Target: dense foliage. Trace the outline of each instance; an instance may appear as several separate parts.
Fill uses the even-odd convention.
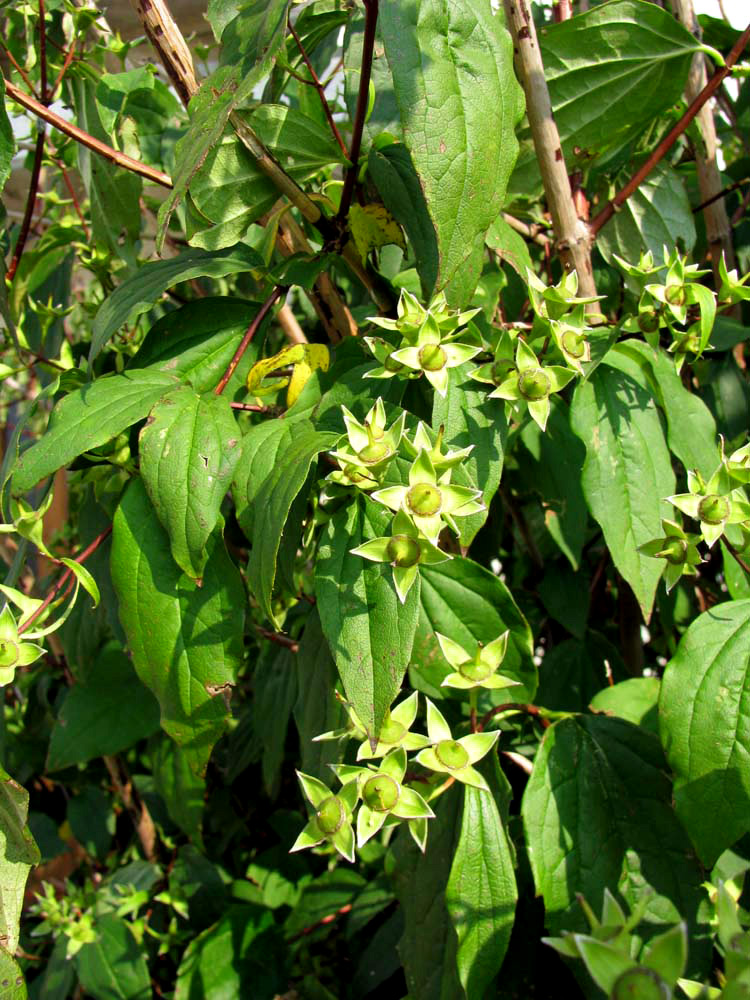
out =
[[[701,18],[702,40],[683,23],[692,4],[620,0],[551,9],[517,0],[498,10],[486,0],[208,0],[211,42],[186,44],[162,0],[136,2],[144,37],[123,41],[86,0],[3,2],[0,181],[30,169],[20,209],[9,194],[4,230],[2,399],[0,679],[5,699],[0,745],[0,998],[187,998],[508,997],[744,997],[750,994],[750,931],[742,880],[750,864],[750,459],[747,363],[750,90],[742,36],[722,20]]]

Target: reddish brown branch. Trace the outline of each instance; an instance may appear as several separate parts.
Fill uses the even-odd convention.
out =
[[[57,595],[68,583],[72,583],[73,571],[67,568],[61,575],[45,597],[41,604],[18,628],[19,635],[28,630],[34,622],[38,619],[54,600]],[[82,564],[95,552],[108,537],[112,530],[111,524],[102,532],[74,558],[75,562]]]
[[[256,625],[257,632],[264,638],[295,653],[299,651],[299,643],[291,638],[280,633],[275,632]]]
[[[334,118],[322,84],[305,50],[301,40],[290,20],[288,27],[298,47],[303,60],[311,77],[311,82],[317,92],[325,115],[333,135],[344,156],[348,157],[347,150]]]
[[[548,728],[551,724],[550,720],[543,715],[541,710],[538,706],[527,703],[518,703],[513,702],[502,704],[493,708],[486,713],[477,727],[477,731],[482,732],[494,716],[507,711],[517,711],[522,712],[538,719],[543,728]]]
[[[273,291],[262,305],[259,311],[250,324],[218,385],[215,390],[215,395],[220,395],[226,387],[261,324],[276,302],[287,290],[287,286],[276,286]]]
[[[171,189],[173,185],[169,175],[136,160],[112,148],[56,114],[39,101],[22,91],[6,78],[5,85],[7,94],[20,105],[67,136],[73,139],[117,165],[133,172],[152,182]]]
[[[349,154],[350,167],[346,171],[338,216],[339,220],[345,221],[348,215],[358,171],[358,162],[361,149],[362,136],[369,98],[369,88],[372,66],[378,10],[378,0],[363,0],[365,7],[365,23],[360,77],[358,95]]]
[[[12,66],[15,68],[26,85],[35,97],[37,97],[37,93],[33,83],[24,69],[17,61],[8,47],[4,42],[0,42],[5,53]]]
[[[29,187],[23,218],[11,261],[6,274],[6,279],[11,282],[14,278],[23,254],[30,230],[34,210],[37,198],[46,136],[46,128],[44,122],[39,122],[34,156]]]
[[[716,71],[679,120],[628,182],[590,222],[590,232],[595,236],[639,186],[664,157],[678,139],[685,131],[707,101],[713,96],[738,60],[750,40],[750,25],[745,29],[727,57],[725,66]]]

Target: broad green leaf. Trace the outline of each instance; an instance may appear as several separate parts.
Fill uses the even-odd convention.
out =
[[[134,241],[140,236],[141,212],[139,202],[144,184],[141,177],[114,164],[81,144],[77,144],[78,166],[83,185],[89,197],[93,238],[114,254],[121,256],[131,265],[135,263]],[[103,127],[95,97],[95,85],[80,75],[73,88],[77,122],[80,128],[107,145],[111,145],[111,135]]]
[[[691,206],[683,183],[677,171],[663,162],[656,167],[602,229],[597,238],[597,246],[608,263],[612,263],[612,255],[616,254],[628,261],[637,261],[642,252],[650,251],[660,260],[665,246],[671,248],[679,245],[684,252],[690,252],[696,243],[696,233]],[[627,176],[623,176],[623,182],[629,178],[633,168],[629,163]]]
[[[523,108],[522,92],[514,74],[512,44],[501,18],[493,16],[489,0],[467,0],[459,5],[439,0],[404,0],[381,7],[380,23],[402,123],[405,142],[411,154],[437,235],[439,255],[437,289],[445,288],[452,305],[461,306],[469,300],[481,272],[485,234],[502,209],[507,185],[518,152],[514,132]]]
[[[306,883],[298,903],[285,922],[284,929],[287,935],[299,935],[306,928],[319,922],[327,915],[352,902],[367,886],[367,882],[362,875],[348,867],[339,866],[326,872]]]
[[[457,937],[446,906],[445,893],[458,840],[462,797],[460,788],[454,785],[439,798],[434,807],[436,818],[429,821],[426,852],[422,855],[405,827],[400,830],[392,848],[393,867],[390,873],[393,887],[404,914],[404,933],[398,946],[410,995],[421,1000],[457,1000],[465,995],[458,978],[457,957]]]
[[[153,66],[148,65],[117,73],[105,73],[99,79],[95,90],[98,112],[104,129],[111,136],[127,119],[135,125],[140,156],[143,161],[159,167],[163,165],[167,145],[174,141],[177,134],[177,125],[181,116],[181,107],[175,95],[162,80],[157,77]]]
[[[231,905],[217,923],[192,940],[184,953],[178,969],[174,1000],[225,1000],[242,997],[272,998],[285,990],[288,984],[282,943],[270,910],[254,906]]]
[[[219,278],[225,276],[263,268],[264,264],[258,253],[245,245],[212,254],[199,249],[189,249],[171,258],[148,262],[116,288],[99,309],[93,323],[90,359],[95,358],[112,335],[122,326],[148,310],[159,300],[165,291],[180,282],[199,277]]]
[[[445,905],[458,938],[457,959],[458,974],[467,997],[481,997],[499,970],[506,952],[514,922],[517,893],[512,851],[505,825],[493,793],[464,785],[462,815],[445,895]]]
[[[297,672],[297,697],[293,707],[294,719],[299,735],[301,755],[301,770],[331,785],[334,780],[334,773],[326,765],[340,761],[344,747],[337,741],[312,742],[315,736],[341,728],[346,724],[346,714],[340,702],[335,696],[336,666],[323,633],[318,611],[315,607],[308,616],[295,661]]]
[[[170,818],[199,848],[203,847],[201,827],[205,804],[206,786],[205,779],[196,775],[189,764],[189,758],[173,740],[163,737],[159,741],[153,753],[152,766],[155,788],[164,801]]]
[[[236,16],[227,22],[221,29],[220,65],[238,66],[243,76],[261,67],[266,72],[283,42],[287,24],[287,15],[291,0],[247,0],[239,4],[233,4],[237,11]],[[218,12],[222,21],[226,15],[214,1],[214,21]]]
[[[243,437],[242,446],[242,456],[236,468],[232,485],[232,494],[235,504],[237,520],[249,541],[253,538],[256,515],[256,499],[266,479],[275,467],[277,455],[289,446],[294,425],[286,420],[274,419],[266,419],[261,423],[252,426]]]
[[[0,767],[0,945],[13,955],[19,944],[19,924],[23,903],[24,891],[30,868],[39,863],[40,855],[27,824],[28,806],[29,797],[27,792]]]
[[[118,508],[113,524],[112,573],[120,604],[120,615],[138,676],[156,696],[161,708],[161,726],[185,752],[195,773],[203,774],[214,743],[223,733],[228,716],[227,698],[243,656],[243,627],[246,599],[239,573],[227,555],[220,537],[212,539],[201,588],[181,573],[172,559],[168,537],[161,525],[140,480],[132,481]]]
[[[640,134],[652,121],[680,100],[698,42],[669,12],[644,0],[615,0],[594,7],[570,20],[546,25],[540,36],[540,47],[555,120],[560,134],[562,151],[569,169],[588,165],[591,157],[601,157],[609,150],[620,148]],[[511,184],[513,191],[532,192],[541,182],[527,128],[521,134],[522,150]]]
[[[103,445],[127,428],[145,417],[158,399],[176,386],[176,379],[165,372],[132,370],[122,375],[106,376],[71,392],[55,405],[45,434],[19,458],[13,477],[14,493],[24,493],[78,456]]]
[[[120,917],[110,913],[97,918],[94,927],[98,940],[83,945],[74,958],[76,970],[82,989],[95,1000],[150,1000],[152,993],[148,969],[144,955],[126,921]]]
[[[571,410],[571,427],[586,445],[586,458],[583,469],[582,486],[590,511],[601,527],[615,566],[632,588],[647,622],[650,616],[656,589],[663,570],[661,563],[640,553],[638,547],[661,535],[661,518],[670,516],[671,506],[663,500],[675,492],[675,479],[658,412],[651,396],[631,377],[603,363],[588,381],[577,385]]]
[[[656,677],[632,677],[611,686],[603,687],[590,702],[592,710],[617,716],[640,726],[658,736],[658,706],[661,681]]]
[[[519,461],[519,472],[526,487],[540,494],[544,510],[544,523],[552,538],[568,559],[573,569],[578,570],[587,527],[587,508],[581,485],[581,471],[585,458],[585,450],[580,440],[571,430],[569,408],[554,395],[550,400],[551,408],[546,430],[543,433],[535,421],[527,421],[521,429],[520,438],[525,450]]]
[[[671,451],[688,470],[698,470],[707,481],[718,466],[720,461],[715,422],[710,410],[697,394],[687,389],[675,368],[673,357],[660,349],[656,350],[644,342],[630,339],[616,345],[608,355],[607,363],[620,368],[618,361],[620,357],[633,357],[641,365],[646,364],[647,387],[652,389],[667,419],[667,440]]]
[[[67,959],[67,948],[68,940],[65,935],[60,935],[55,942],[51,954],[47,959],[38,995],[39,1000],[58,1000],[62,997],[67,997],[74,988],[76,979],[74,963]],[[24,995],[18,1000],[26,1000]],[[16,1000],[11,995],[10,1000]]]
[[[220,43],[222,34],[227,25],[236,17],[241,6],[243,6],[243,0],[208,0],[207,10],[205,16],[211,27],[216,41]]]
[[[539,688],[536,694],[537,703],[553,711],[583,712],[608,681],[608,669],[616,682],[626,674],[619,650],[598,632],[589,630],[583,639],[567,639],[556,644],[546,651],[539,669]]]
[[[746,573],[727,549],[725,544],[721,540],[722,561],[724,578],[730,597],[735,600],[750,598],[750,576]]]
[[[522,686],[511,688],[512,700],[533,700],[537,685],[537,671],[532,659],[533,649],[531,630],[507,587],[495,574],[466,558],[455,557],[449,561],[420,570],[421,586],[419,621],[410,664],[410,675],[413,683],[420,687],[419,678],[426,677],[439,686],[442,680],[452,669],[445,660],[435,636],[435,631],[444,634],[468,650],[475,649],[477,641],[486,644],[510,629],[507,652],[502,664],[502,673],[519,681]],[[506,691],[501,689],[502,700],[508,700]],[[445,695],[448,689],[443,687],[441,694]]]
[[[544,608],[551,618],[558,622],[571,634],[582,639],[586,631],[590,608],[590,576],[584,572],[574,572],[568,564],[561,561],[550,563],[546,562],[544,575],[538,586],[538,593]]]
[[[376,27],[376,42],[374,47],[371,74],[372,87],[370,97],[375,97],[363,128],[363,142],[370,143],[383,132],[400,138],[400,120],[399,109],[394,91],[394,84],[383,45],[381,21],[380,15]],[[347,22],[344,38],[344,96],[350,119],[354,120],[360,84],[365,17],[362,9],[356,9]]]
[[[419,608],[419,576],[410,590],[405,603],[401,603],[394,587],[390,565],[370,562],[350,552],[368,539],[385,536],[389,528],[390,516],[383,508],[364,498],[359,498],[335,513],[327,525],[319,547],[315,581],[317,604],[324,634],[336,663],[347,697],[365,726],[371,740],[376,740],[387,711],[398,692],[411,655]]]
[[[277,561],[284,531],[293,502],[305,484],[312,464],[320,453],[333,447],[341,436],[328,432],[320,432],[302,424],[296,425],[289,444],[278,450],[274,466],[259,491],[255,500],[253,542],[248,565],[249,584],[264,613],[277,625],[271,602],[277,571]]]
[[[3,188],[10,174],[12,161],[16,150],[16,142],[13,130],[5,105],[5,83],[4,78],[0,81],[0,192]]]
[[[428,212],[423,192],[408,149],[405,145],[398,143],[379,148],[372,148],[368,158],[368,170],[386,207],[394,217],[404,228],[414,251],[416,267],[419,272],[424,299],[429,299],[436,282],[438,269],[438,250],[435,229]]]
[[[138,679],[128,658],[115,647],[110,647],[99,655],[95,669],[88,674],[85,681],[75,684],[65,698],[52,729],[47,759],[47,770],[54,771],[127,749],[159,729],[159,708],[154,698]]]
[[[482,490],[482,500],[488,508],[500,482],[508,427],[502,400],[488,400],[486,390],[467,373],[477,366],[471,363],[449,370],[449,382],[445,396],[433,394],[432,426],[435,431],[444,426],[444,440],[446,447],[457,449],[473,446],[472,452],[461,464],[460,469],[468,475],[468,482],[472,487]],[[457,520],[462,546],[469,546],[486,520],[488,511]],[[452,482],[461,483],[461,478],[454,474]]]
[[[747,715],[747,701],[750,694],[750,599],[719,604],[698,617],[686,631],[665,671],[659,703],[660,736],[670,765],[675,775],[675,803],[677,811],[703,861],[710,867],[720,854],[750,829],[748,810],[750,806],[750,728]]]
[[[4,947],[0,947],[0,1000],[27,1000],[28,995],[22,970],[14,958]]]
[[[703,899],[702,870],[671,805],[672,788],[657,737],[623,720],[605,716],[580,716],[559,721],[546,731],[523,798],[522,809],[528,851],[536,889],[544,898],[547,925],[552,933],[589,929],[575,895],[582,894],[596,914],[601,912],[603,888],[620,894],[631,908],[649,895],[640,932],[647,938],[684,918],[692,932],[691,973],[702,972],[710,953],[699,911]]]
[[[183,386],[165,395],[153,408],[139,439],[140,469],[146,489],[159,519],[169,536],[172,554],[179,567],[194,580],[200,578],[207,559],[206,545],[219,520],[221,504],[232,480],[233,473],[241,454],[241,434],[228,400],[212,393],[200,397],[190,386]]]
[[[262,104],[248,116],[249,123],[263,144],[269,149],[287,172],[300,181],[311,177],[320,170],[331,165],[346,165],[349,161],[345,158],[328,125],[324,126],[301,111],[283,104]]]
[[[161,317],[148,332],[134,359],[134,366],[162,371],[190,384],[197,393],[209,392],[216,387],[227,368],[244,334],[260,308],[260,303],[225,297],[205,297],[191,302]],[[224,395],[230,399],[244,386],[249,369],[256,360],[263,341],[268,321],[264,321],[225,388]]]
[[[528,248],[523,237],[510,226],[502,217],[498,216],[494,221],[487,232],[485,241],[487,246],[516,271],[525,283],[528,270],[534,270]]]
[[[263,748],[262,757],[263,786],[269,798],[277,798],[285,750],[288,724],[297,695],[297,670],[295,660],[297,654],[288,649],[275,647],[259,658],[254,675],[254,692],[253,715],[254,727]]]

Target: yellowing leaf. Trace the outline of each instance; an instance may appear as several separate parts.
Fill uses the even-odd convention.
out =
[[[326,345],[310,344],[297,344],[286,347],[275,355],[257,362],[250,370],[247,380],[248,391],[258,396],[269,394],[287,386],[287,406],[293,405],[313,371],[318,370],[327,371],[330,363],[330,354]],[[292,374],[262,385],[263,379],[274,372],[292,364]]]
[[[405,252],[406,246],[400,226],[384,206],[380,204],[371,204],[363,206],[356,203],[351,206],[348,217],[349,228],[359,255],[364,263],[370,251],[391,244],[397,245]]]

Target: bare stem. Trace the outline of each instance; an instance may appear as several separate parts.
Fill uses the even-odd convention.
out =
[[[41,604],[18,628],[19,635],[27,631],[53,601],[58,593],[71,581],[72,583],[73,571],[67,568],[61,575],[45,597]],[[75,562],[82,564],[94,553],[109,536],[112,530],[111,524],[102,532],[74,558]]]
[[[44,122],[37,122],[37,137],[29,187],[23,218],[11,261],[6,274],[6,278],[9,282],[13,280],[24,251],[30,230],[35,205],[38,193],[40,176],[45,144],[46,128]]]
[[[176,91],[185,106],[198,88],[191,53],[180,30],[175,22],[165,0],[131,0],[133,6]]]
[[[287,290],[286,286],[276,286],[272,292],[265,301],[250,324],[218,385],[215,390],[215,395],[221,395],[230,380],[261,324],[276,302]]]
[[[369,86],[372,67],[376,28],[379,7],[378,0],[363,0],[365,7],[365,23],[360,77],[358,95],[349,154],[350,166],[346,172],[338,216],[339,220],[346,220],[351,203],[358,170],[358,163],[361,147],[362,137],[369,96]]]
[[[274,632],[256,625],[257,632],[264,638],[295,653],[299,650],[299,643],[295,640],[280,633]]]
[[[133,172],[152,182],[168,188],[173,187],[171,178],[166,174],[134,159],[112,148],[56,114],[39,101],[23,92],[10,81],[5,79],[6,93],[17,103],[64,134],[73,139],[117,165]]]
[[[305,50],[301,40],[290,20],[288,27],[298,47],[303,60],[311,77],[311,81],[317,92],[325,115],[332,133],[344,156],[348,157],[348,153],[342,137],[333,116],[331,108],[325,94],[324,88]]]
[[[630,180],[604,207],[595,217],[590,224],[591,233],[596,235],[615,213],[636,190],[672,147],[678,138],[683,134],[702,108],[718,89],[723,81],[729,74],[750,40],[750,25],[745,29],[727,57],[725,66],[717,69],[703,89],[697,95],[683,115]]]
[[[740,555],[736,549],[724,535],[722,541],[728,551],[746,574],[750,575],[750,566]]]
[[[539,720],[543,728],[548,728],[552,722],[543,714],[543,710],[535,705],[527,703],[518,703],[512,702],[502,704],[491,709],[486,713],[477,727],[477,731],[483,731],[492,718],[504,712],[511,711],[524,713],[536,718]]]
[[[553,114],[535,27],[528,0],[504,0],[507,22],[511,31],[517,55],[516,66],[525,93],[528,119],[556,238],[556,248],[567,270],[576,270],[579,284],[579,294],[588,297],[596,296],[590,252],[591,239],[586,222],[579,218],[567,169],[562,152],[560,138]]]

